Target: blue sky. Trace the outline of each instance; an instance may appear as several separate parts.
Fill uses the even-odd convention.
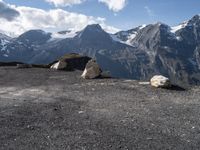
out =
[[[200,1],[196,0],[129,0],[124,8],[118,12],[114,12],[109,10],[104,4],[100,3],[96,0],[89,0],[79,5],[75,5],[68,7],[61,8],[69,11],[82,13],[86,15],[91,15],[96,17],[98,16],[106,18],[108,24],[112,25],[119,28],[126,29],[143,24],[153,23],[159,21],[166,23],[170,25],[175,25],[181,22],[190,18],[196,14],[200,14]],[[47,10],[55,8],[53,5],[48,3],[43,0],[5,0],[5,2],[12,4],[20,5],[39,8]],[[152,14],[148,14],[147,9],[148,7],[151,12],[152,10]]]
[[[121,1],[125,2],[125,6],[117,10],[108,7],[108,3],[99,1],[110,1],[108,0],[72,0],[70,1],[83,1],[78,4],[73,4],[69,6],[64,7],[64,5],[55,6],[54,3],[50,3],[46,1],[62,1],[69,2],[70,0],[3,0],[6,4],[16,5],[14,6],[18,7],[23,6],[29,7],[36,8],[47,11],[51,9],[61,9],[68,12],[82,14],[86,16],[92,16],[95,18],[100,17],[105,19],[104,24],[120,29],[124,30],[128,29],[144,24],[155,23],[159,21],[167,24],[173,26],[191,18],[193,16],[200,13],[200,0],[110,0],[111,1],[117,2]],[[115,3],[112,3],[113,7],[114,7]]]

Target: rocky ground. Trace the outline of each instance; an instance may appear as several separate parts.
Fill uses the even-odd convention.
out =
[[[40,150],[104,150],[131,150],[136,149],[141,150],[155,150],[176,149],[181,150],[200,149],[200,88],[195,87],[185,90],[178,88],[170,89],[158,89],[154,88],[149,85],[140,85],[138,81],[118,79],[104,79],[86,80],[80,79],[81,72],[65,72],[39,68],[17,69],[14,67],[0,67],[0,149],[5,150]]]

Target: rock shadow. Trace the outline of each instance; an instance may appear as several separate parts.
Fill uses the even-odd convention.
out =
[[[186,89],[178,85],[170,85],[172,86],[164,89],[166,89],[174,91],[186,91]]]

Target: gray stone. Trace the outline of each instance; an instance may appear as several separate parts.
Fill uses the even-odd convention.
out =
[[[82,75],[81,76],[82,78],[87,79],[92,79],[96,78],[101,75],[101,71],[102,72],[99,66],[95,60],[90,60],[87,64],[85,69]]]

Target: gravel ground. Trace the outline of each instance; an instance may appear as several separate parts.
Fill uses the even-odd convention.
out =
[[[196,150],[200,149],[200,88],[196,87],[186,90],[178,90],[156,89],[148,85],[140,85],[138,81],[118,79],[104,79],[86,80],[80,79],[81,72],[67,72],[33,68],[29,69],[17,69],[13,67],[0,67],[0,149],[5,150],[102,150],[169,150],[173,149],[184,150]]]

